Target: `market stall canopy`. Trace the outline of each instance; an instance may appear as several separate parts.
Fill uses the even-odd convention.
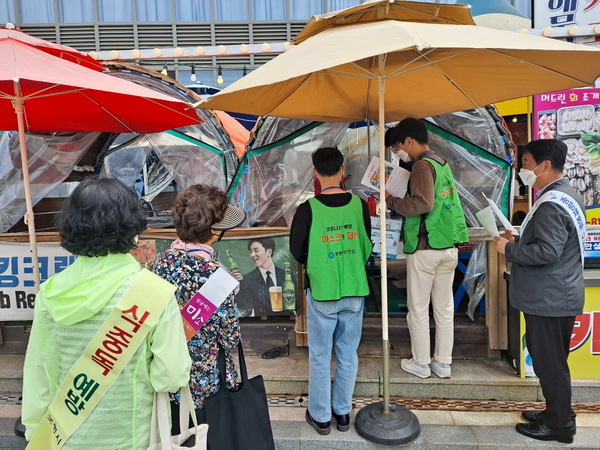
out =
[[[197,114],[184,102],[129,82],[115,78],[56,57],[18,41],[0,40],[0,130],[17,130],[17,118],[14,112],[13,101],[17,95],[13,80],[18,80],[24,105],[25,131],[37,132],[60,131],[104,131],[149,133],[200,122]]]
[[[558,90],[592,85],[600,72],[600,49],[529,35],[469,25],[454,25],[384,21],[336,27],[322,32],[280,55],[197,106],[236,112],[334,122],[350,122],[368,119],[378,120],[378,80],[385,80],[385,120],[400,120],[408,116],[423,117],[469,109],[499,101]],[[384,63],[378,61],[381,54]]]
[[[123,80],[114,78],[71,61],[77,50],[71,49],[61,52],[43,51],[54,46],[33,45],[18,39],[6,38],[0,40],[0,130],[18,130],[21,159],[21,167],[23,182],[23,191],[27,209],[25,217],[29,232],[36,292],[40,281],[32,198],[29,175],[29,157],[26,145],[26,132],[65,132],[90,131],[135,132],[149,133],[200,122],[198,116],[186,103]]]
[[[342,25],[368,22],[385,19],[409,22],[474,25],[475,23],[471,17],[470,6],[464,5],[403,1],[384,0],[372,0],[355,7],[320,15],[313,16],[302,31],[293,39],[294,44],[298,44],[311,37],[329,28]]]

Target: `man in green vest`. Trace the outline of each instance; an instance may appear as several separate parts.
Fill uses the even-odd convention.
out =
[[[455,245],[469,240],[462,208],[453,175],[448,163],[433,152],[428,145],[428,133],[423,122],[414,118],[406,118],[386,132],[386,146],[393,146],[397,149],[399,158],[406,163],[413,161],[408,191],[406,198],[397,198],[386,192],[386,205],[405,217],[403,229],[407,268],[407,322],[411,339],[412,358],[401,360],[401,368],[407,372],[422,378],[429,378],[432,370],[439,378],[451,378],[454,306],[452,287],[455,269],[458,261],[458,251]],[[431,301],[436,328],[433,360],[430,351],[429,311]]]
[[[309,357],[309,404],[306,414],[306,421],[321,435],[329,434],[331,415],[335,418],[338,431],[348,431],[350,426],[349,414],[352,408],[352,399],[358,367],[357,349],[361,338],[364,295],[368,295],[369,291],[365,267],[372,249],[370,238],[370,218],[366,202],[340,188],[344,173],[343,155],[336,147],[319,148],[313,155],[314,174],[320,182],[322,192],[299,206],[294,216],[290,232],[290,250],[295,259],[306,266],[306,286]],[[337,360],[333,391],[331,387],[330,364],[334,343]]]

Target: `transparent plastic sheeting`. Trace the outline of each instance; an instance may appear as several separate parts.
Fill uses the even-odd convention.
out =
[[[350,176],[347,182],[348,187],[358,194],[365,189],[360,182],[371,157],[379,154],[379,131],[376,125],[351,128],[346,124],[322,123],[311,122],[301,130],[290,125],[299,122],[280,118],[266,118],[260,127],[255,142],[268,142],[263,136],[270,136],[275,142],[261,148],[252,148],[245,156],[238,175],[234,178],[232,202],[246,211],[248,215],[248,226],[289,226],[297,205],[314,195],[311,153],[321,146],[337,146],[345,155],[345,173]],[[484,207],[482,193],[495,201],[506,213],[507,209],[510,166],[503,158],[493,155],[478,147],[433,125],[428,125],[430,133],[430,148],[451,164],[468,225],[480,226],[474,214]],[[292,129],[295,133],[285,138],[284,134]]]
[[[313,124],[302,131],[270,146],[248,151],[242,161],[232,187],[232,203],[246,211],[247,215],[246,226],[286,226],[290,224],[297,205],[312,196],[314,191],[311,153],[320,146],[336,146],[348,125],[333,123]],[[268,118],[261,126],[261,133],[265,133],[277,141],[285,123],[294,123],[290,119]]]
[[[176,181],[179,192],[191,185],[202,183],[212,185],[226,191],[227,185],[227,165],[233,165],[232,161],[226,162],[226,155],[219,151],[211,149],[199,142],[175,132],[166,132],[146,136],[156,154],[166,168]],[[228,155],[233,156],[234,152]]]
[[[431,122],[444,129],[510,162],[512,159],[513,146],[509,141],[505,139],[496,125],[494,119],[486,109],[481,107],[475,109],[436,116],[426,118]]]
[[[70,134],[26,134],[26,144],[29,164],[30,180],[32,199],[34,205],[43,198],[68,176],[81,158],[101,133],[81,133]],[[6,232],[26,214],[26,204],[18,132],[4,132],[0,139],[0,232]]]
[[[483,241],[479,241],[474,244],[471,256],[463,281],[467,293],[469,297],[469,302],[467,308],[467,315],[474,321],[474,311],[479,304],[485,292],[485,275],[487,271],[487,243]]]
[[[455,179],[468,227],[481,227],[475,215],[479,211],[488,205],[482,194],[495,201],[502,211],[507,215],[510,180],[510,163],[477,147],[432,125],[427,125],[429,132],[429,146],[434,152],[449,163]]]

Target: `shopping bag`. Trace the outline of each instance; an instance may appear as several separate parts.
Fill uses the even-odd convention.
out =
[[[261,375],[248,379],[241,340],[238,346],[239,362],[238,370],[241,376],[241,383],[236,391],[231,391],[226,388],[225,379],[225,355],[223,349],[220,349],[218,357],[220,384],[220,389],[215,395],[205,400],[204,409],[209,426],[208,437],[208,445],[210,449],[227,450],[274,450],[274,444],[263,377]]]
[[[149,450],[171,450],[186,449],[207,450],[207,440],[208,424],[202,424],[198,425],[195,412],[189,385],[181,389],[180,396],[180,434],[175,436],[171,436],[170,427],[167,410],[168,406],[167,393],[155,393],[151,427],[151,433]],[[189,416],[191,415],[193,423],[193,427],[189,427]],[[160,442],[157,441],[157,437],[160,437]]]

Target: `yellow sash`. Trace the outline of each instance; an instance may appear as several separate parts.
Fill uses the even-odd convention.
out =
[[[126,292],[102,325],[85,349],[83,354],[69,371],[27,447],[28,450],[49,450],[60,449],[67,440],[88,417],[144,340],[161,315],[173,294],[175,287],[147,270],[143,268],[138,277]]]

